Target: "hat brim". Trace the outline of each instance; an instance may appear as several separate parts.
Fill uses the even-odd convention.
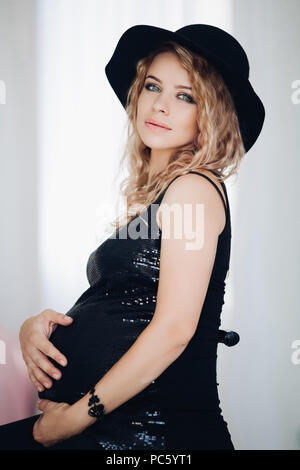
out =
[[[174,41],[196,53],[205,56],[220,72],[232,96],[239,121],[245,149],[247,151],[252,147],[258,137],[262,128],[265,116],[265,110],[263,104],[258,96],[255,92],[248,78],[245,77],[234,70],[220,57],[214,52],[203,45],[200,47],[187,38],[183,36],[178,32],[174,32],[154,26],[146,25],[136,25],[126,30],[121,37],[110,60],[105,67],[105,71],[107,78],[123,107],[125,108],[128,90],[136,74],[136,66],[138,61],[157,49],[162,42],[168,40]]]

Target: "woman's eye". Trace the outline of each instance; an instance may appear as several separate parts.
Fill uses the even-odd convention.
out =
[[[184,96],[187,98],[188,98],[188,102],[192,103],[196,103],[195,102],[191,96],[187,94],[183,93],[180,94]]]
[[[149,89],[149,87],[153,87],[151,86],[158,88],[156,85],[152,84],[146,84],[145,87],[147,89]]]
[[[186,101],[191,103],[195,103],[193,99],[190,95],[184,93],[180,93],[178,94],[184,96],[188,99],[187,100],[183,100],[181,101]],[[153,86],[154,87],[159,88],[158,86],[154,84],[149,83],[145,85],[145,88],[148,89]]]

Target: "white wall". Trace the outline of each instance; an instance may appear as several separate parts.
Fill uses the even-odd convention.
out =
[[[0,321],[3,326],[15,330],[22,318],[38,312],[39,303],[38,254],[38,215],[37,211],[38,193],[37,167],[38,163],[36,136],[37,79],[35,1],[27,0],[23,2],[12,0],[0,0],[0,79],[5,83],[6,99],[0,106],[0,208],[1,212],[0,251],[1,262],[0,273],[1,310]]]
[[[234,286],[234,325],[241,336],[241,340],[234,353],[225,352],[230,358],[222,357],[219,364],[220,380],[224,379],[224,398],[230,419],[232,435],[237,447],[243,449],[300,449],[300,413],[299,400],[300,378],[300,359],[296,365],[292,361],[292,343],[300,338],[299,299],[299,213],[298,202],[300,198],[299,179],[300,170],[299,147],[300,104],[294,104],[290,98],[295,90],[291,88],[293,80],[300,79],[300,62],[299,58],[300,42],[300,2],[296,0],[235,0],[233,4],[233,16],[234,32],[237,38],[246,49],[250,63],[250,77],[257,92],[262,97],[266,110],[266,119],[262,134],[253,148],[246,156],[234,188],[238,196],[233,227],[233,245],[231,263],[231,281]]]
[[[37,211],[38,193],[36,133],[36,106],[37,102],[36,89],[37,85],[36,70],[36,39],[35,2],[30,0],[22,2],[14,0],[0,0],[0,79],[4,93],[0,98],[0,209],[1,219],[0,242],[0,336],[1,345],[0,358],[0,424],[24,418],[35,413],[34,387],[30,382],[22,356],[18,340],[18,331],[21,321],[31,315],[39,313],[40,303],[40,288],[38,272],[38,215]]]

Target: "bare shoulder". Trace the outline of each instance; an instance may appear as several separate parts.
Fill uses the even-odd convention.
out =
[[[201,202],[208,206],[219,224],[219,234],[223,231],[226,221],[226,216],[223,203],[219,194],[213,184],[205,178],[199,176],[193,173],[187,173],[176,178],[168,187],[164,195],[157,213],[157,222],[161,230],[162,228],[162,221],[163,211],[165,207],[175,203],[192,203]],[[214,175],[210,171],[202,170],[198,172],[207,176],[210,180],[214,182],[220,191],[226,205],[226,199],[222,185]]]
[[[225,194],[221,183],[220,182],[213,173],[207,170],[200,170],[202,171],[197,172],[205,175],[213,181],[221,192],[222,195],[226,206],[227,206],[227,203]],[[204,178],[201,178],[201,179],[206,181],[210,186],[212,186],[211,183]],[[199,178],[197,175],[191,174],[190,175],[194,176],[199,179]]]

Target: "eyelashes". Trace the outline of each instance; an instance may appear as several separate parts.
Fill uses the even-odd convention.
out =
[[[195,102],[191,96],[185,93],[179,93],[179,95],[182,95],[188,98],[188,100],[180,100],[183,101],[187,101],[185,102],[189,103],[195,104]],[[143,87],[149,91],[152,91],[148,88],[151,86],[155,86],[153,87],[160,88],[155,84],[152,83],[148,83]]]

